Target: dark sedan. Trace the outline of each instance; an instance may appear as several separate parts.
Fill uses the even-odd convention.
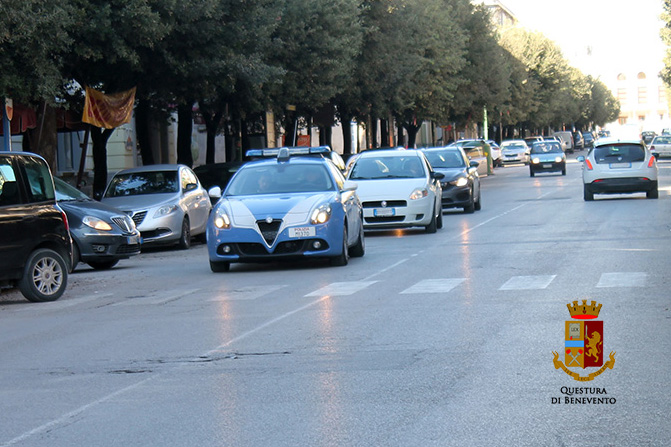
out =
[[[140,234],[131,218],[120,210],[93,200],[85,194],[62,180],[55,178],[56,200],[67,216],[73,241],[73,267],[80,261],[88,264],[95,269],[110,269],[121,260],[140,253],[141,245]]]
[[[451,146],[449,147],[426,148],[422,150],[435,172],[442,173],[445,177],[441,179],[442,193],[442,209],[457,208],[463,208],[465,213],[472,213],[481,209],[480,179],[477,171],[478,161],[469,161],[462,148]]]
[[[233,175],[246,163],[244,162],[238,161],[236,162],[227,162],[207,164],[196,167],[193,170],[200,181],[204,189],[208,191],[213,187],[217,186],[223,191],[225,189]],[[218,199],[214,198],[210,198],[212,205],[215,205]]]

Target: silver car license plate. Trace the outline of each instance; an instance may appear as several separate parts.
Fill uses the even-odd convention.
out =
[[[612,163],[608,166],[612,169],[624,169],[631,168],[631,163]]]
[[[395,214],[395,209],[393,208],[375,208],[373,211],[374,216],[377,217],[385,217],[394,216]]]

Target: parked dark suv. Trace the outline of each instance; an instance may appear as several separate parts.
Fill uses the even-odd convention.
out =
[[[23,295],[31,302],[55,301],[64,293],[72,263],[72,244],[66,215],[56,204],[53,179],[48,166],[44,159],[37,155],[23,152],[0,152],[0,287],[18,287]]]

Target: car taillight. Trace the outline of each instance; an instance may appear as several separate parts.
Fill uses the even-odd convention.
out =
[[[655,162],[655,158],[653,155],[652,158],[651,156],[648,164],[648,167],[651,168],[654,166]]]
[[[589,159],[585,159],[585,163],[588,169],[589,170],[593,170],[593,167]]]
[[[649,148],[651,149],[649,150],[654,151],[655,148],[654,145]]]

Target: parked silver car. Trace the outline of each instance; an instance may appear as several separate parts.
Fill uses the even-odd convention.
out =
[[[192,237],[205,234],[208,217],[212,207],[208,194],[192,170],[185,165],[171,164],[161,164],[123,170],[115,174],[109,183],[101,201],[117,208],[131,216],[141,234],[143,245],[156,244],[176,244],[184,250],[190,246]]]

